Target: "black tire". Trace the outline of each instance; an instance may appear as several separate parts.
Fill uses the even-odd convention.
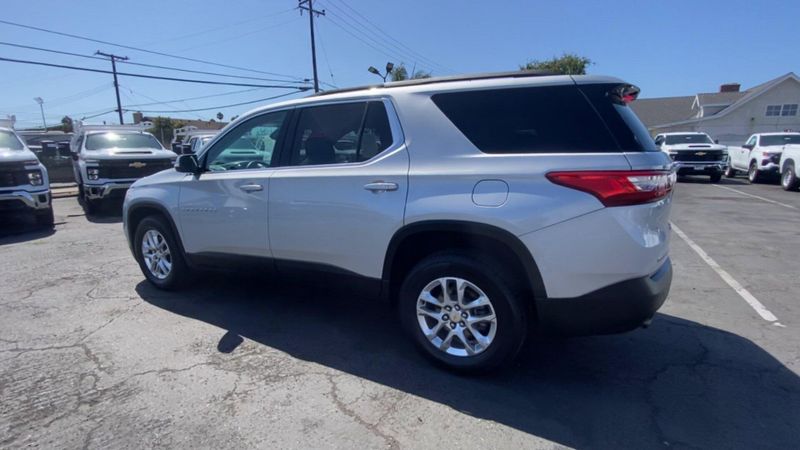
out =
[[[54,213],[52,207],[51,207],[43,211],[36,211],[35,216],[36,224],[44,227],[48,227],[52,228],[54,225]]]
[[[748,172],[748,179],[751,184],[761,183],[763,180],[763,176],[757,168],[756,162],[751,162]]]
[[[82,203],[83,203],[83,208],[86,215],[91,215],[96,213],[100,208],[102,204],[100,200],[93,200],[88,198],[84,196]]]
[[[800,186],[800,181],[797,176],[793,164],[789,161],[784,169],[781,178],[781,184],[783,189],[787,191],[797,191]]]
[[[134,237],[133,246],[135,257],[143,273],[150,283],[161,289],[168,290],[178,289],[186,284],[191,278],[191,272],[185,262],[185,258],[170,226],[163,217],[157,216],[148,216],[141,221],[137,227]],[[165,278],[160,278],[155,275],[151,271],[146,265],[142,250],[142,242],[146,233],[150,230],[155,230],[164,238],[169,252],[171,268]]]
[[[525,341],[529,315],[527,306],[530,299],[522,287],[501,270],[502,265],[494,263],[484,255],[464,252],[450,251],[435,254],[421,261],[408,273],[400,289],[398,300],[398,312],[404,328],[424,355],[445,368],[460,372],[486,372],[512,362]],[[417,305],[423,289],[436,280],[444,277],[457,277],[468,281],[478,287],[490,300],[496,319],[496,331],[493,339],[485,349],[473,356],[458,356],[449,354],[436,347],[424,334],[418,321]],[[445,324],[440,333],[450,333]],[[436,312],[446,313],[443,308]],[[463,327],[463,323],[456,327]]]
[[[724,173],[727,178],[733,178],[737,176],[737,170],[733,168],[729,164]]]
[[[718,183],[720,182],[722,177],[722,173],[715,173],[711,175],[710,176],[710,182],[713,183]]]

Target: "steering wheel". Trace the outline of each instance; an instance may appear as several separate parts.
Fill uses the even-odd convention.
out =
[[[261,161],[255,160],[247,162],[245,168],[248,169],[267,168],[268,166]]]

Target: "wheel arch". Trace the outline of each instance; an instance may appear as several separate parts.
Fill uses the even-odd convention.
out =
[[[133,242],[138,226],[144,218],[155,215],[161,216],[166,220],[172,231],[181,253],[185,255],[185,251],[183,245],[181,237],[176,224],[172,216],[164,206],[154,202],[144,201],[146,202],[139,202],[129,207],[126,215],[127,231],[127,238],[133,249]]]
[[[546,298],[546,291],[541,274],[533,256],[521,240],[511,233],[496,226],[475,222],[451,220],[435,220],[418,222],[406,225],[395,233],[388,246],[385,258],[382,275],[386,296],[390,301],[394,302],[404,275],[421,259],[439,251],[453,248],[485,251],[505,262],[510,263],[509,270],[515,271],[517,275],[521,276],[533,298]]]

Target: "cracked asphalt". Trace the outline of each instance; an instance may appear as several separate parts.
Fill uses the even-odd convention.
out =
[[[800,321],[798,261],[800,246],[800,194],[782,192],[778,186],[751,186],[739,180],[725,180],[723,189],[698,178],[677,185],[672,221],[779,318],[780,326],[765,321],[679,237],[673,234],[672,255],[675,272],[671,295],[650,328],[621,335],[566,339],[533,339],[513,368],[491,376],[459,377],[430,366],[401,334],[393,312],[383,304],[307,284],[288,285],[251,275],[208,275],[184,292],[163,293],[147,285],[130,255],[114,210],[86,219],[74,198],[55,199],[56,230],[35,232],[22,218],[2,219],[0,229],[0,393],[0,448],[563,448],[797,448],[800,435]],[[731,189],[770,199],[776,204],[741,194]]]

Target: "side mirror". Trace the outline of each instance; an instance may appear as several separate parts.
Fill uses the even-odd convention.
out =
[[[754,145],[750,144],[744,144],[742,147],[746,149],[751,150],[754,148]]]
[[[196,157],[193,153],[188,155],[180,155],[177,160],[176,167],[176,171],[182,173],[189,173],[196,174],[200,172],[200,168]]]
[[[719,139],[715,139],[714,142],[715,144],[719,144]]]

